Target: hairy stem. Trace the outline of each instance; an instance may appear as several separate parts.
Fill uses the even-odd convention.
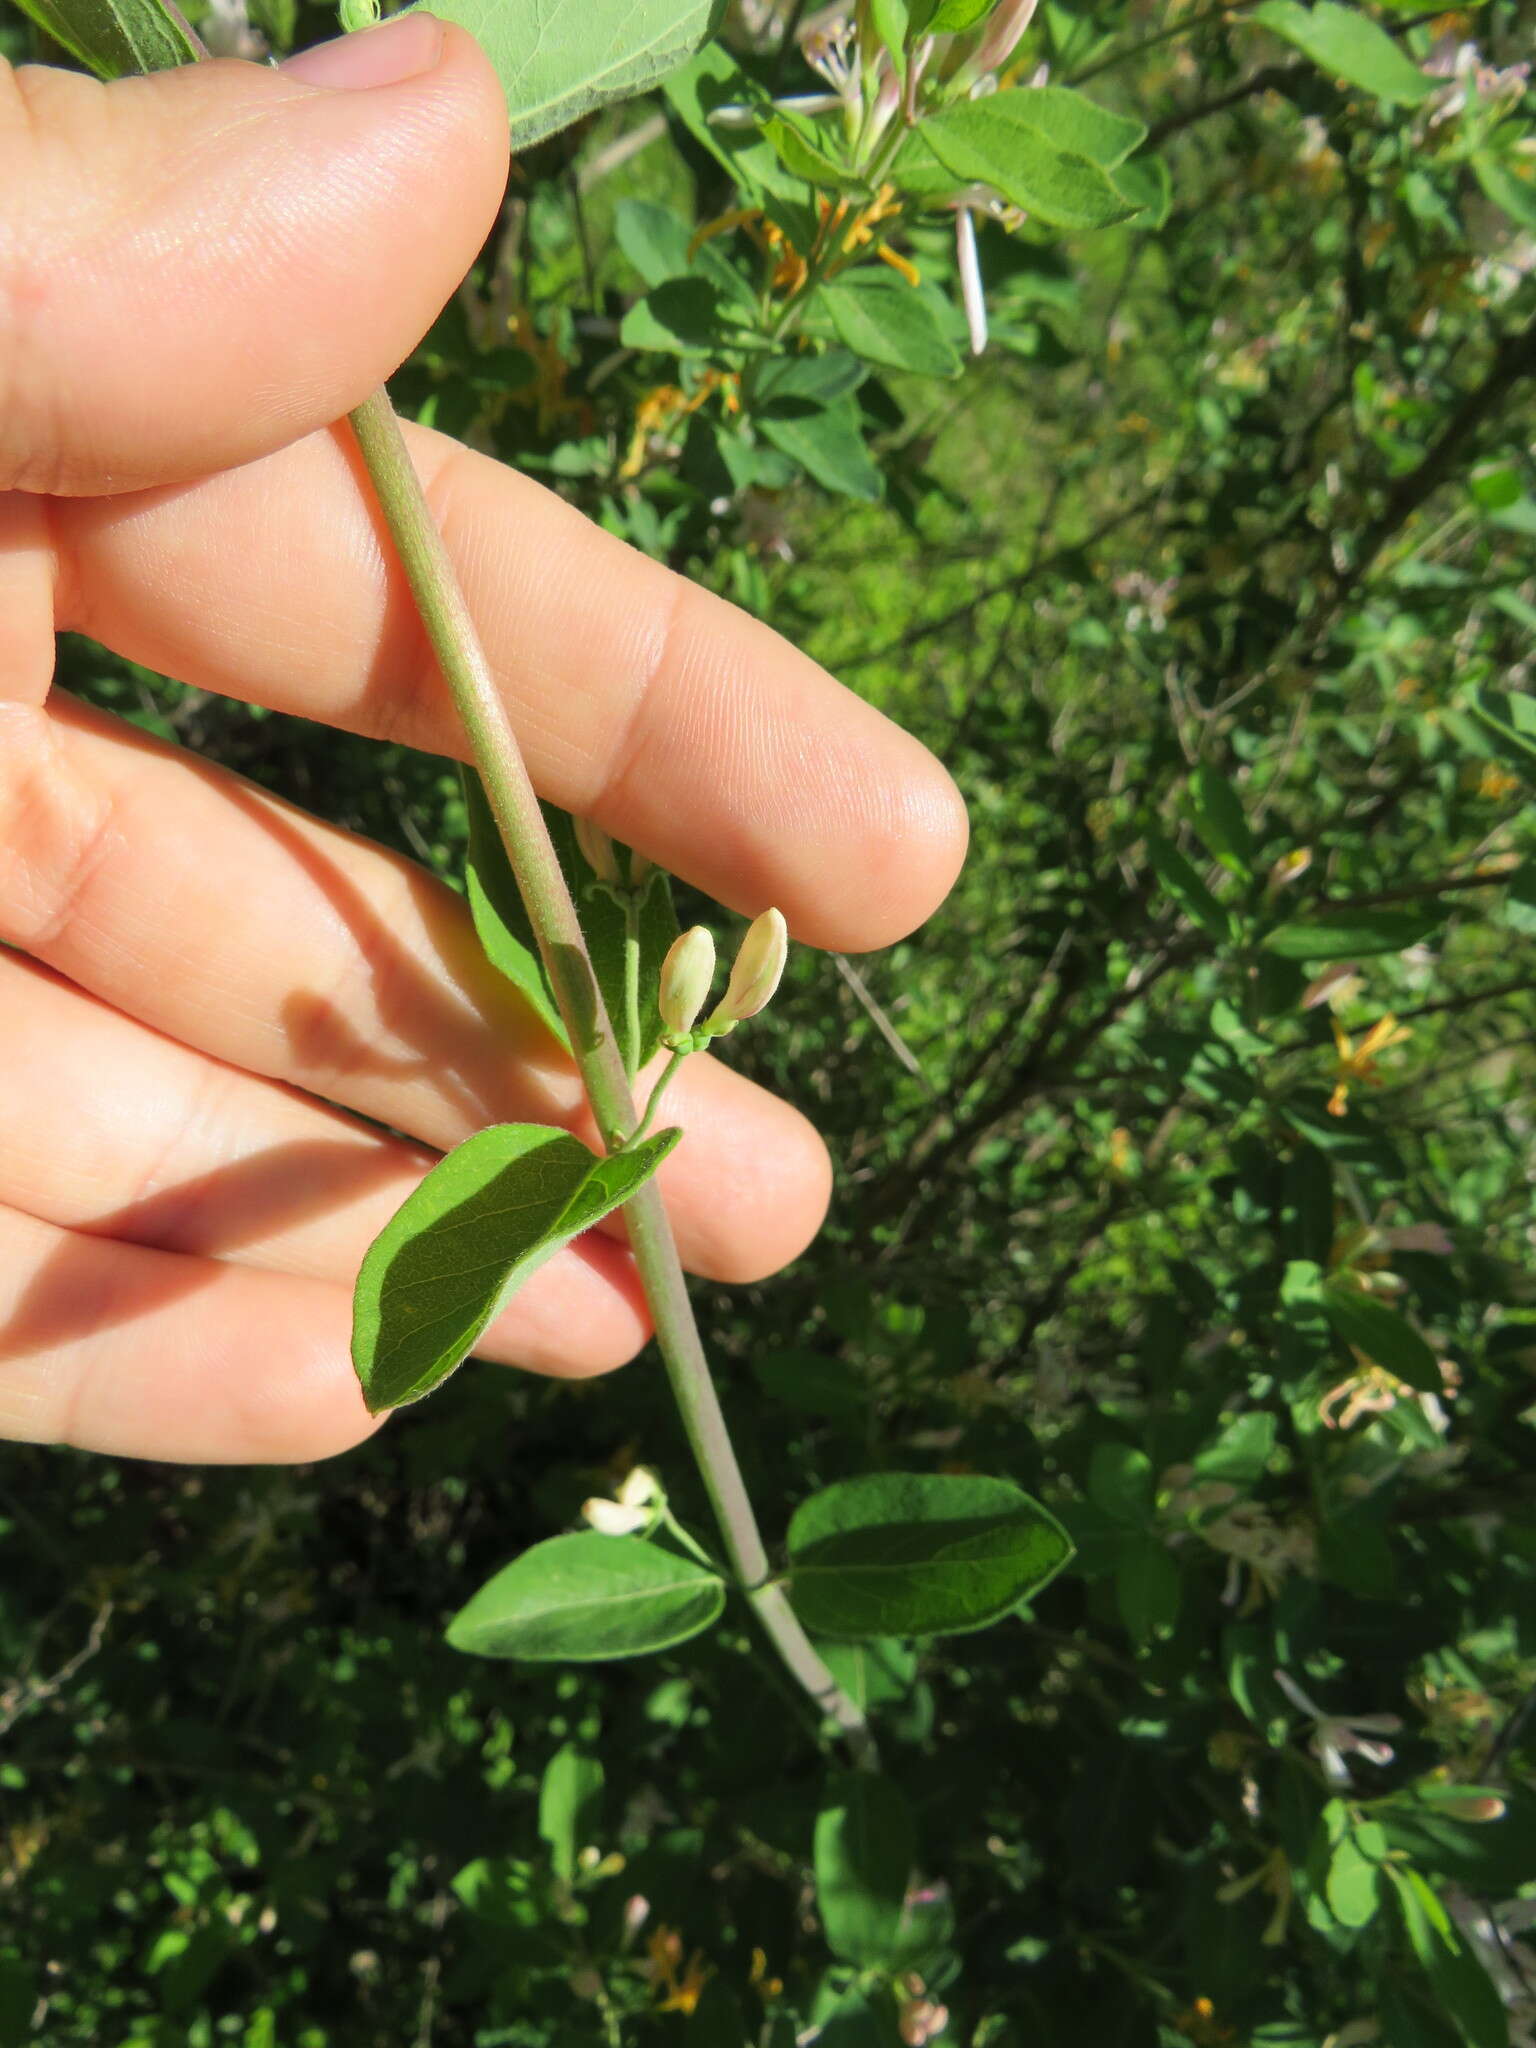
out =
[[[641,1062],[642,1041],[640,1011],[641,898],[638,891],[630,889],[625,904],[624,975],[625,997],[625,1065],[631,1081],[637,1076]]]
[[[381,387],[350,415],[351,424],[440,668],[452,692],[532,924],[538,947],[604,1142],[612,1151],[633,1132],[635,1111],[626,1065],[596,981],[577,916],[508,715],[387,395]],[[626,1205],[623,1213],[670,1383],[737,1582],[790,1673],[844,1733],[857,1760],[872,1761],[873,1745],[861,1709],[836,1683],[795,1616],[771,1569],[707,1365],[668,1218],[653,1180]]]

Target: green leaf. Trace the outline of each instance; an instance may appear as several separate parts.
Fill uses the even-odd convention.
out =
[[[1212,893],[1189,860],[1170,842],[1157,832],[1149,831],[1146,836],[1148,858],[1159,880],[1191,920],[1219,943],[1231,937],[1231,920],[1229,914]]]
[[[868,1383],[847,1363],[838,1359],[807,1351],[790,1350],[753,1358],[753,1375],[767,1396],[798,1412],[826,1417],[849,1417],[867,1414],[870,1398]]]
[[[1471,712],[1492,739],[1501,759],[1528,783],[1536,782],[1536,695],[1522,692],[1501,692],[1473,688],[1464,698]]]
[[[537,5],[509,5],[506,0],[431,0],[431,12],[471,32],[495,67],[507,97],[513,149],[522,150],[605,104],[642,93],[676,71],[712,34],[721,11],[719,0],[539,0]]]
[[[1385,31],[1361,12],[1323,0],[1309,9],[1294,0],[1262,0],[1249,17],[1305,54],[1325,74],[1361,88],[1386,102],[1413,105],[1427,97],[1436,87]]]
[[[999,0],[939,0],[939,4],[922,23],[922,34],[929,35],[964,33],[973,28],[995,11]]]
[[[451,1621],[446,1632],[449,1645],[468,1654],[521,1661],[594,1661],[643,1655],[678,1645],[712,1625],[724,1608],[725,1582],[701,1565],[635,1537],[583,1532],[551,1538],[532,1547],[485,1584]]]
[[[1002,106],[1010,120],[1037,133],[1043,140],[1067,155],[1082,157],[1107,170],[1118,168],[1145,141],[1148,131],[1142,122],[1113,112],[1073,89],[1047,85],[1022,88],[992,96],[985,104]]]
[[[1252,1411],[1236,1417],[1216,1438],[1197,1454],[1193,1462],[1196,1476],[1203,1481],[1221,1481],[1248,1488],[1256,1484],[1263,1475],[1275,1450],[1278,1418],[1268,1411]]]
[[[1091,1502],[1111,1518],[1130,1527],[1139,1527],[1151,1519],[1154,1509],[1154,1482],[1151,1458],[1140,1448],[1119,1442],[1103,1442],[1093,1448],[1086,1485]]]
[[[1064,152],[1019,114],[1017,103],[1046,88],[996,94],[946,109],[922,122],[921,135],[932,155],[962,183],[984,183],[1050,226],[1085,229],[1106,226],[1129,217],[1136,210],[1117,189],[1105,169],[1084,154]]]
[[[1166,160],[1148,152],[1114,168],[1113,183],[1127,204],[1135,209],[1134,226],[1156,231],[1165,225],[1172,209],[1172,175]]]
[[[708,117],[722,107],[746,106],[759,112],[764,120],[772,117],[767,93],[749,78],[719,44],[711,43],[667,79],[664,89],[667,100],[696,141],[720,162],[750,198],[768,194],[791,200],[804,200],[804,183],[786,171],[758,128],[718,125]]]
[[[909,34],[914,26],[907,0],[871,0],[870,13],[877,36],[892,58],[898,76],[904,79],[906,74],[905,47]],[[992,0],[975,0],[981,6],[992,4]],[[924,0],[918,0],[919,15],[923,10]]]
[[[865,270],[852,273],[822,287],[818,298],[844,346],[861,359],[889,368],[941,379],[960,375],[961,358],[943,331],[926,293],[890,271]]]
[[[835,350],[816,355],[784,355],[763,364],[753,382],[751,394],[753,409],[797,416],[812,408],[828,406],[857,390],[868,375],[867,367],[846,351]]]
[[[470,828],[467,893],[480,941],[492,963],[516,985],[565,1048],[569,1043],[539,960],[529,920],[478,777],[465,770],[464,783]],[[626,912],[604,889],[580,852],[569,815],[545,804],[543,814],[577,907],[603,1003],[616,1029],[624,1029]],[[646,880],[640,907],[640,1000],[642,1065],[658,1049],[663,1028],[658,1005],[660,967],[678,931],[668,877],[654,868]],[[615,852],[621,873],[628,873],[629,849],[618,844]]]
[[[1252,879],[1255,848],[1238,793],[1230,779],[1208,763],[1200,763],[1193,779],[1193,801],[1192,820],[1195,830],[1214,857],[1233,874],[1244,880]]]
[[[1454,2022],[1468,2048],[1508,2048],[1509,2032],[1507,2014],[1494,1984],[1472,1954],[1437,1893],[1417,1870],[1389,1864],[1385,1870],[1393,1885],[1409,1943],[1442,2006]]]
[[[455,1370],[522,1282],[564,1245],[631,1197],[648,1180],[682,1136],[675,1128],[655,1134],[626,1152],[599,1159],[569,1133],[540,1125],[499,1125],[479,1132],[441,1159],[383,1230],[364,1257],[355,1292],[352,1355],[370,1412],[377,1413],[425,1397]]]
[[[1328,1864],[1325,1889],[1329,1909],[1342,1926],[1353,1928],[1363,1927],[1374,1919],[1379,1907],[1378,1860],[1366,1855],[1356,1834],[1348,1831],[1336,1845]],[[1386,1849],[1385,1838],[1379,1827],[1373,1829],[1373,1837],[1381,1837],[1381,1848]]]
[[[1528,228],[1536,228],[1536,185],[1512,169],[1510,163],[1484,151],[1474,151],[1471,160],[1471,167],[1485,196],[1517,223]]]
[[[776,113],[769,116],[763,126],[763,135],[787,171],[796,178],[815,186],[868,195],[869,187],[859,176],[840,164],[821,147],[821,136],[807,124],[798,123]]]
[[[469,826],[465,874],[466,894],[478,938],[490,963],[513,984],[563,1049],[569,1050],[569,1040],[539,959],[531,927],[480,777],[466,766],[461,773]]]
[[[818,1646],[824,1661],[843,1689],[863,1709],[888,1705],[907,1697],[917,1677],[918,1653],[912,1645],[895,1638],[875,1638],[860,1642],[828,1641]]]
[[[1419,1979],[1411,1973],[1400,1972],[1383,1974],[1379,1986],[1378,2001],[1383,2043],[1391,2043],[1391,2048],[1463,2048],[1460,2031],[1450,2025]]]
[[[873,503],[881,498],[884,486],[882,473],[871,457],[863,437],[861,416],[856,402],[850,397],[830,406],[775,411],[758,418],[762,436],[798,463],[814,481],[833,493]]]
[[[853,1638],[957,1633],[985,1627],[1043,1588],[1072,1554],[1069,1538],[1054,1517],[1010,1481],[967,1475],[913,1475],[877,1473],[836,1483],[800,1505],[788,1533],[790,1596],[804,1624],[825,1634]]]
[[[52,39],[103,80],[170,69],[195,60],[197,52],[182,26],[155,0],[18,0],[19,7]]]
[[[903,1906],[916,1854],[916,1832],[906,1800],[890,1779],[868,1772],[846,1772],[833,1774],[815,1827],[814,1860],[817,1900],[829,1948],[841,1958],[864,1967],[878,1967],[898,1959]]]
[[[1437,909],[1398,911],[1381,909],[1349,910],[1325,921],[1284,923],[1265,934],[1262,942],[1267,949],[1282,958],[1306,962],[1348,960],[1404,951],[1428,938],[1444,920],[1445,911]]]
[[[721,344],[722,336],[719,296],[713,284],[701,277],[674,277],[655,287],[630,307],[620,326],[620,341],[627,348],[684,354],[710,354]]]
[[[552,1862],[558,1876],[569,1883],[575,1875],[577,1850],[591,1837],[595,1824],[595,1810],[603,1788],[604,1774],[600,1761],[567,1742],[552,1755],[539,1786],[538,1835],[550,1846]]]
[[[674,211],[650,201],[628,198],[619,203],[614,215],[614,236],[620,250],[649,288],[686,273],[690,266],[690,230],[686,222]]]
[[[871,459],[863,439],[861,415],[852,394],[868,375],[867,366],[843,349],[814,356],[783,357],[764,363],[749,392],[752,415],[763,437],[802,466],[812,478],[834,492],[874,502],[883,491],[883,476]]]
[[[1403,1317],[1384,1303],[1357,1290],[1330,1284],[1321,1289],[1320,1301],[1331,1328],[1339,1338],[1419,1392],[1439,1395],[1445,1390],[1434,1351]]]
[[[1130,1534],[1122,1545],[1115,1575],[1116,1598],[1122,1621],[1135,1642],[1144,1645],[1175,1628],[1181,1600],[1181,1581],[1178,1564],[1163,1542],[1152,1532]]]

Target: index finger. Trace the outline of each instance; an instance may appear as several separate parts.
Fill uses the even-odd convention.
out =
[[[955,786],[933,755],[758,621],[637,553],[531,480],[442,436],[414,428],[408,437],[539,790],[748,916],[776,902],[798,939],[848,950],[871,950],[908,932],[944,899],[963,859],[967,826]],[[460,758],[466,742],[370,499],[355,444],[341,428],[195,485],[54,506],[50,526],[59,557],[59,622],[195,686]]]

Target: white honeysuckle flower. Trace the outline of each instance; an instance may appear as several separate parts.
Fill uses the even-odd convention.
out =
[[[1277,1684],[1300,1712],[1314,1723],[1311,1747],[1330,1786],[1346,1787],[1352,1783],[1345,1757],[1354,1753],[1381,1767],[1393,1761],[1395,1753],[1391,1745],[1371,1738],[1399,1732],[1403,1725],[1399,1716],[1388,1714],[1345,1716],[1328,1714],[1314,1702],[1288,1673],[1278,1667],[1273,1674]]]
[[[988,321],[977,246],[973,207],[967,203],[956,208],[956,239],[958,268],[972,354],[979,357],[985,350],[988,339]]]
[[[801,37],[800,49],[809,67],[828,82],[840,105],[858,101],[862,75],[862,61],[851,18],[826,26],[813,28]]]
[[[846,103],[834,91],[785,96],[772,101],[774,107],[786,112],[808,115],[840,111]],[[709,126],[735,130],[752,129],[759,125],[760,115],[756,109],[739,103],[727,103],[709,111],[706,117]]]
[[[632,1534],[646,1527],[651,1519],[649,1513],[643,1508],[628,1506],[609,1498],[597,1497],[584,1501],[580,1511],[584,1520],[598,1533],[611,1536]]]

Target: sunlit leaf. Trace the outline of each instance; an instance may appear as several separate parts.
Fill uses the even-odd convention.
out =
[[[422,1399],[458,1367],[519,1286],[560,1248],[638,1192],[682,1136],[676,1129],[657,1133],[626,1152],[600,1159],[568,1133],[538,1124],[497,1125],[476,1134],[441,1159],[374,1241],[362,1264],[354,1299],[353,1360],[371,1413]]]
[[[612,1536],[586,1531],[552,1538],[527,1550],[482,1587],[448,1625],[447,1639],[452,1647],[475,1655],[526,1661],[598,1661],[646,1654],[679,1644],[710,1626],[723,1610],[725,1582],[701,1565],[633,1536]]]

